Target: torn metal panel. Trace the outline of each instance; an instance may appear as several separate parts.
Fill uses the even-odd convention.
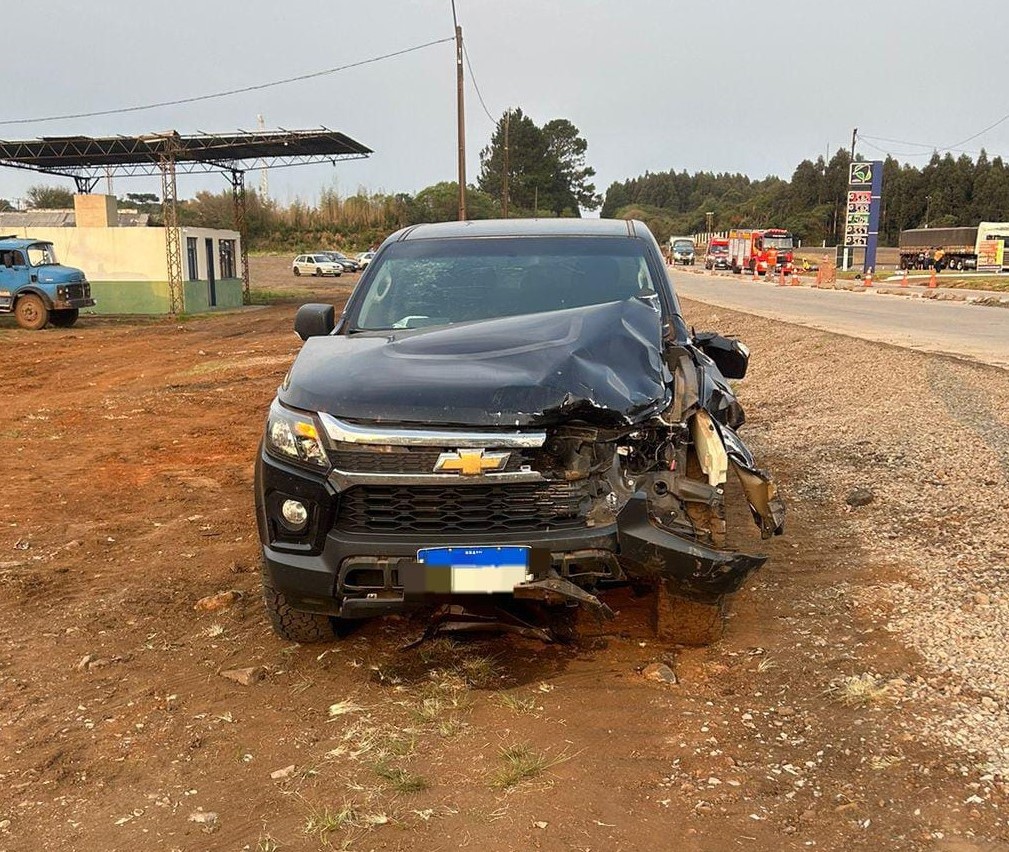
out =
[[[784,526],[785,505],[777,493],[777,487],[768,473],[757,467],[752,454],[733,429],[719,423],[717,427],[722,437],[731,464],[741,483],[755,521],[760,528],[764,538],[782,534]]]
[[[750,575],[766,561],[766,557],[718,550],[673,533],[657,525],[650,516],[646,498],[642,491],[632,497],[620,512],[617,519],[619,545],[622,559],[634,564],[641,575],[669,581],[678,594],[699,600],[712,601],[723,595],[736,591]]]

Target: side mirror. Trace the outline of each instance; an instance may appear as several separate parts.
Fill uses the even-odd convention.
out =
[[[299,308],[295,317],[294,330],[303,341],[315,336],[326,336],[332,333],[335,327],[335,310],[333,305],[314,303],[304,305]]]
[[[747,371],[749,355],[749,351],[746,346],[736,339],[729,338],[710,332],[702,332],[694,335],[694,344],[712,360],[726,379],[743,379]]]

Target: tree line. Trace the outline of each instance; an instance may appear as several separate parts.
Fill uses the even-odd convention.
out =
[[[509,216],[576,216],[602,206],[603,217],[643,219],[661,241],[672,235],[745,227],[782,227],[791,230],[807,245],[836,244],[843,234],[850,153],[842,148],[829,158],[803,159],[788,180],[773,176],[755,180],[743,174],[681,171],[651,172],[611,184],[602,199],[592,181],[595,171],[586,163],[588,144],[575,125],[561,117],[539,125],[519,108],[503,112],[480,156],[481,167],[476,183],[466,187],[467,215],[475,220],[501,216],[507,206]],[[352,247],[373,245],[395,230],[412,224],[456,220],[459,212],[458,185],[446,180],[412,193],[373,193],[363,189],[345,198],[334,189],[323,189],[316,204],[297,200],[284,206],[249,189],[247,223],[251,250],[300,250],[307,246]],[[900,230],[926,226],[973,225],[980,221],[1009,221],[1009,168],[999,155],[990,159],[983,149],[976,158],[936,154],[921,168],[886,157],[880,233],[883,245],[896,245]],[[217,228],[235,227],[231,193],[227,188],[218,193],[202,192],[179,204],[181,224]],[[72,208],[72,192],[61,187],[34,186],[25,195],[30,208]],[[130,192],[119,204],[152,214],[152,224],[160,224],[160,201],[156,195]],[[0,210],[10,206],[0,199]]]
[[[712,230],[725,230],[737,227],[784,227],[796,234],[807,245],[836,244],[843,236],[850,153],[840,148],[827,162],[823,156],[799,163],[788,181],[772,175],[758,181],[741,174],[675,171],[651,173],[609,185],[602,208],[603,217],[639,218],[646,222],[662,241],[675,234],[689,234],[706,231],[710,215]],[[981,221],[1009,221],[1009,168],[999,155],[990,159],[983,149],[977,157],[933,154],[927,164],[919,168],[887,156],[882,167],[884,176],[880,229],[881,245],[896,245],[902,229],[976,224]]]

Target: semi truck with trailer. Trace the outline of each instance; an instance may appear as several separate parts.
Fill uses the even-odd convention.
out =
[[[901,231],[899,239],[899,265],[901,269],[925,269],[933,267],[958,271],[969,270],[979,270],[993,272],[1009,271],[1009,252],[1005,249],[1009,240],[1009,223],[980,222],[977,227],[918,228]]]

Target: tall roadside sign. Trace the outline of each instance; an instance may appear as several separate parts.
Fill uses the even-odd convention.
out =
[[[880,216],[883,167],[883,161],[860,161],[851,163],[849,169],[849,189],[847,195],[847,213],[844,236],[845,253],[856,247],[864,247],[865,251],[863,267],[863,275],[871,269],[875,270]]]

